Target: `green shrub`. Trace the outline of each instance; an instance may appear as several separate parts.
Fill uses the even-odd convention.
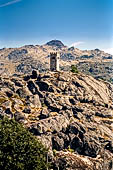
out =
[[[70,148],[72,147],[68,146],[68,151],[72,153],[74,152],[74,150]]]
[[[48,166],[47,163],[46,159],[47,157],[47,149],[45,149],[43,145],[28,131],[20,124],[15,121],[15,120],[4,118],[3,120],[0,120],[0,170],[46,170]]]
[[[53,155],[56,156],[56,151],[57,150],[53,149]]]
[[[76,73],[78,73],[77,67],[73,65],[71,65],[71,72]]]

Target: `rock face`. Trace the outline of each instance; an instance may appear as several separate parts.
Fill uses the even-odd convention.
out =
[[[113,85],[102,80],[99,81],[90,76],[80,73],[75,74],[70,72],[59,72],[53,73],[49,72],[40,74],[34,70],[31,75],[26,75],[6,77],[0,77],[0,117],[6,116],[10,118],[15,118],[15,120],[21,122],[32,133],[49,149],[53,169],[68,170],[82,169],[87,170],[102,170],[104,169],[109,170],[112,168],[113,152]]]

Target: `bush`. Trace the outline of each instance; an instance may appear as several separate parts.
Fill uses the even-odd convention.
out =
[[[9,120],[6,118],[2,119],[4,120],[0,120],[0,170],[46,170],[48,165],[47,164],[46,157],[47,159],[47,149],[45,149],[43,145],[28,131],[20,124],[18,123],[14,120]]]
[[[78,73],[77,67],[73,65],[71,67],[71,72],[76,73]]]

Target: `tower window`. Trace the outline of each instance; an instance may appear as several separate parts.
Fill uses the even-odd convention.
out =
[[[52,59],[55,59],[55,57],[52,57]]]

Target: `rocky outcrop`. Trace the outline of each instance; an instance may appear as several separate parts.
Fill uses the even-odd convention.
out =
[[[22,123],[32,133],[49,149],[50,157],[52,164],[54,170],[59,168],[65,170],[79,169],[92,170],[104,170],[102,169],[110,170],[110,167],[112,167],[113,151],[113,85],[109,83],[105,82],[101,80],[99,81],[89,76],[82,73],[59,72],[53,73],[51,72],[39,74],[34,70],[31,75],[26,75],[6,77],[0,77],[0,117],[6,116]]]

